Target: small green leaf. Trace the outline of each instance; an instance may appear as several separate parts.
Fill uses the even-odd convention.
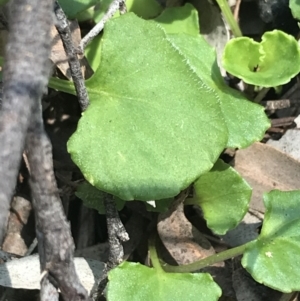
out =
[[[298,264],[300,260],[300,191],[292,191],[284,192],[275,190],[264,195],[264,202],[266,209],[262,230],[257,240],[250,244],[243,256],[242,264],[256,281],[272,288],[286,293],[300,290],[300,272]]]
[[[107,297],[108,301],[119,301],[122,295],[122,301],[154,301],[152,300],[161,301],[200,301],[211,301],[218,300],[221,295],[221,290],[209,274],[199,273],[189,274],[191,273],[167,273],[135,263],[124,262],[114,269],[110,271],[108,275],[109,281],[107,291]]]
[[[144,19],[149,19],[153,18],[157,16],[162,12],[163,8],[159,3],[159,1],[153,0],[126,0],[126,3],[127,11],[135,13],[136,15]]]
[[[289,0],[289,6],[291,10],[292,14],[295,19],[300,20],[300,1],[298,0]]]
[[[233,39],[227,43],[223,54],[222,63],[224,68],[231,74],[240,78],[245,82],[249,84],[266,87],[273,87],[285,84],[289,82],[291,78],[298,74],[300,70],[300,50],[297,42],[294,37],[278,30],[273,30],[275,31],[265,33],[262,37],[262,41],[259,43],[248,37],[242,37]]]
[[[75,193],[76,196],[82,200],[84,205],[89,208],[96,209],[99,213],[100,214],[106,214],[104,203],[105,192],[101,191],[87,182],[83,182],[77,187],[77,191]],[[114,197],[115,202],[118,210],[122,210],[126,202],[116,197]]]
[[[71,0],[58,0],[58,1],[68,18],[75,18],[78,13],[82,12],[87,9],[99,2],[99,0],[75,0],[77,1]]]
[[[138,16],[144,19],[151,19],[157,17],[163,10],[163,6],[159,5],[159,1],[153,0],[126,0],[126,4],[127,12],[132,12],[134,13]],[[99,4],[99,9],[96,9],[94,15],[94,21],[97,23],[102,19],[109,6],[112,1],[113,0],[102,0],[100,6]],[[114,17],[118,17],[121,15],[117,11]]]
[[[175,34],[182,33],[189,34],[195,36],[199,36],[200,31],[199,24],[198,15],[196,10],[191,4],[187,3],[182,7],[174,7],[166,8],[154,21],[158,22],[165,30],[169,34]]]
[[[194,186],[196,197],[190,201],[187,200],[188,204],[192,203],[200,206],[202,209],[209,228],[216,233],[221,235],[237,226],[247,212],[252,192],[251,187],[246,182],[232,167],[220,160],[218,160],[212,169],[208,172],[202,175],[194,184]]]

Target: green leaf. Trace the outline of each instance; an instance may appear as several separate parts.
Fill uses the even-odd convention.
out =
[[[126,3],[127,11],[135,13],[136,15],[143,18],[144,19],[149,19],[153,18],[157,16],[162,12],[163,8],[159,3],[159,1],[153,0],[126,0]]]
[[[68,148],[74,162],[79,165],[86,179],[95,186],[104,191],[111,192],[125,200],[151,200],[172,197],[188,186],[205,171],[209,170],[217,159],[227,142],[227,131],[220,108],[212,93],[191,70],[185,59],[166,38],[164,31],[156,23],[144,21],[129,13],[107,23],[103,39],[101,64],[93,77],[86,82],[91,101],[89,108],[83,113],[76,132],[68,142]]]
[[[99,66],[101,60],[100,45],[102,36],[101,35],[96,37],[86,46],[85,51],[85,55],[93,71],[96,71]]]
[[[105,192],[101,191],[87,182],[82,182],[77,188],[75,195],[82,200],[84,205],[89,208],[96,209],[99,213],[100,214],[106,214],[104,203]],[[126,202],[116,197],[114,197],[114,198],[116,205],[117,210],[122,210]]]
[[[195,36],[199,36],[199,31],[200,33],[198,15],[196,10],[191,4],[187,3],[182,7],[171,7],[164,10],[154,21],[158,22],[165,30],[169,34],[175,34],[182,33],[189,34]]]
[[[160,301],[181,301],[185,300],[192,301],[211,301],[218,300],[221,295],[221,291],[218,285],[213,280],[209,274],[197,273],[192,274],[188,273],[167,273],[135,263],[124,262],[114,269],[110,271],[108,275],[109,281],[107,291],[107,297],[108,301],[119,301],[122,295],[122,301],[151,301],[155,300]]]
[[[222,63],[224,68],[231,74],[240,78],[246,83],[266,87],[272,87],[285,84],[289,82],[291,78],[298,74],[300,70],[300,52],[298,44],[294,37],[278,30],[273,30],[275,31],[265,33],[262,37],[262,41],[259,43],[250,38],[242,37],[233,39],[227,43],[223,54]]]
[[[153,0],[126,0],[126,4],[127,12],[132,12],[136,14],[138,16],[144,19],[150,19],[154,18],[160,14],[162,12],[163,8],[164,7],[159,4],[159,1]],[[98,10],[95,10],[94,17],[94,21],[97,23],[102,19],[109,6],[112,1],[113,0],[102,0]],[[121,15],[117,11],[114,17],[118,17]]]
[[[300,272],[298,264],[300,260],[300,191],[292,191],[284,192],[275,190],[264,195],[264,202],[266,209],[262,230],[257,240],[250,244],[245,253],[242,260],[242,264],[256,281],[272,288],[286,293],[300,290]]]
[[[79,167],[88,181],[101,190],[114,194],[124,200],[157,200],[175,196],[212,167],[222,150],[227,146],[246,146],[262,137],[269,124],[262,107],[249,102],[243,97],[225,85],[215,62],[215,52],[204,40],[201,36],[195,37],[183,34],[169,35],[155,22],[142,20],[129,13],[121,17],[111,20],[106,25],[101,50],[101,63],[93,77],[85,82],[92,102],[79,121],[77,130],[68,143],[68,148],[73,160]],[[66,83],[66,92],[70,91],[70,85]]]
[[[290,0],[289,2],[289,6],[291,10],[292,14],[295,19],[300,20],[300,1],[298,0]]]
[[[96,6],[94,12],[93,20],[97,23],[103,18],[113,0],[100,0],[100,5]]]
[[[176,46],[186,59],[189,67],[197,76],[200,80],[201,90],[206,89],[210,90],[212,99],[219,103],[222,113],[229,135],[226,147],[237,148],[243,148],[249,146],[254,142],[262,139],[266,130],[271,126],[264,112],[264,108],[247,100],[241,93],[227,86],[222,77],[219,68],[217,64],[215,50],[200,36],[196,37],[192,37],[185,35],[167,35],[174,46]]]
[[[0,0],[0,6],[2,6],[6,4],[9,0]]]
[[[218,160],[212,169],[208,172],[202,175],[194,184],[194,186],[196,197],[187,203],[199,205],[202,209],[209,228],[216,233],[221,235],[226,233],[227,231],[236,227],[243,218],[248,209],[252,191],[251,187],[246,182],[237,172],[237,171],[221,160]]]
[[[82,12],[87,9],[99,2],[99,0],[75,0],[77,1],[71,0],[58,0],[59,3],[68,18],[75,18],[78,13]]]
[[[228,87],[222,82],[218,87],[224,94],[220,105],[225,119],[226,125],[229,131],[229,138],[226,147],[231,148],[245,148],[249,146],[254,142],[262,140],[266,130],[270,127],[270,123],[264,112],[264,108],[247,100],[241,93]]]

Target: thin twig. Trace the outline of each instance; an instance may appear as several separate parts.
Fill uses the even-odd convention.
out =
[[[24,256],[28,256],[31,255],[34,250],[38,245],[37,237],[36,239],[35,237],[33,241],[24,255]]]
[[[124,253],[122,242],[125,242],[129,240],[129,236],[124,226],[121,221],[117,210],[116,205],[111,195],[107,194],[104,200],[105,207],[108,232],[109,249],[109,253],[108,260],[106,267],[102,276],[98,281],[98,285],[97,290],[91,293],[92,299],[95,300],[99,300],[105,288],[108,281],[107,278],[107,273],[112,269],[118,265],[123,261]]]
[[[77,51],[72,40],[72,36],[70,28],[66,17],[63,11],[57,1],[55,1],[54,11],[56,15],[57,20],[56,27],[59,34],[63,43],[64,48],[67,55],[71,74],[77,94],[78,100],[83,112],[87,108],[89,104],[89,100],[87,90],[84,81],[79,60],[78,61]]]
[[[297,99],[280,99],[278,100],[270,100],[262,101],[261,104],[262,105],[264,106],[266,110],[278,110],[288,108],[296,108],[300,106],[300,101]]]
[[[121,1],[119,4],[119,9],[120,15],[122,15],[126,13],[127,11],[126,2],[125,1]]]
[[[91,30],[81,41],[79,46],[79,50],[82,54],[83,53],[85,48],[89,42],[90,42],[102,31],[106,22],[111,18],[119,9],[121,14],[127,11],[126,10],[125,0],[114,0],[109,7],[107,11],[99,23],[96,24]]]
[[[163,213],[160,213],[160,218],[165,218],[171,215],[172,213],[172,212],[176,211],[179,205],[183,203],[189,194],[190,188],[189,186],[188,188],[180,192],[179,194],[170,205],[168,211]]]
[[[241,0],[237,0],[235,6],[234,10],[234,14],[233,14],[235,19],[238,24],[239,22],[239,14],[240,10]]]
[[[298,293],[296,292],[290,292],[292,293],[287,293],[283,294],[279,300],[280,301],[291,301],[295,300],[295,296],[296,297]]]
[[[270,88],[263,88],[263,89],[259,91],[259,92],[255,97],[253,101],[253,102],[258,103],[260,103],[266,95],[269,92]]]
[[[41,105],[36,104],[32,114],[30,127],[29,127],[26,140],[26,147],[28,162],[31,170],[30,185],[33,197],[33,206],[35,211],[36,229],[41,266],[41,272],[48,272],[43,279],[49,276],[54,280],[61,292],[65,300],[74,301],[87,300],[87,293],[85,289],[81,284],[76,272],[73,260],[74,244],[72,238],[69,224],[66,219],[58,192],[53,169],[52,150],[51,143],[44,130],[42,116],[42,110]],[[49,282],[44,279],[41,283],[41,297],[46,298],[48,291],[53,291],[52,287],[43,287],[43,285],[50,286],[53,281]],[[42,299],[42,301],[48,301],[53,299]]]
[[[272,119],[271,122],[271,126],[274,127],[288,126],[292,124],[296,118],[296,116],[294,117],[285,117],[276,119]]]
[[[119,214],[116,208],[116,204],[111,195],[106,195],[104,202],[105,204],[106,216],[108,231],[108,237],[110,249],[108,261],[108,268],[113,268],[119,264],[123,261],[124,252],[123,247],[121,242],[125,242],[129,240],[129,236],[125,228],[120,219]]]

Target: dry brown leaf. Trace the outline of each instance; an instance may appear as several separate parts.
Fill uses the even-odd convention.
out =
[[[236,151],[235,162],[235,168],[247,181],[253,189],[252,200],[251,198],[250,209],[245,216],[242,222],[234,229],[226,233],[226,235],[222,236],[223,240],[232,247],[241,245],[257,238],[259,232],[258,230],[263,219],[264,208],[263,201],[263,193],[274,189],[289,190],[300,189],[300,182],[297,180],[300,174],[300,163],[288,155],[280,151],[269,145],[260,143],[256,143],[246,149]]]
[[[278,189],[286,191],[300,189],[300,184],[299,180],[300,176],[300,162],[294,159],[288,155],[268,145],[260,143],[255,143],[246,149],[238,150],[236,153],[234,167],[249,184],[253,188],[253,192],[250,207],[261,212],[264,212],[264,208],[262,200],[263,193],[274,189]]]
[[[191,263],[211,255],[216,254],[210,243],[186,218],[183,210],[184,206],[182,202],[176,207],[172,206],[168,212],[160,214],[157,229],[161,240],[170,254],[176,261],[180,265]]]
[[[11,212],[8,223],[7,232],[2,248],[4,251],[18,255],[23,256],[26,252],[28,248],[25,242],[23,234],[27,232],[23,228],[27,224],[29,216],[32,210],[31,203],[27,200],[19,196],[14,196],[11,207]]]

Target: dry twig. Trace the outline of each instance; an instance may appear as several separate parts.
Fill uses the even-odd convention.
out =
[[[62,40],[66,54],[67,54],[72,78],[75,86],[76,92],[82,111],[83,111],[87,108],[89,104],[89,100],[87,91],[81,69],[80,63],[78,59],[77,52],[73,42],[70,28],[66,17],[63,11],[57,1],[55,1],[54,11],[56,15],[57,20],[56,27]]]
[[[120,13],[125,13],[126,9],[125,0],[114,0],[109,7],[106,13],[99,23],[98,22],[87,35],[82,39],[80,43],[79,50],[83,53],[84,50],[88,43],[90,43],[103,29],[106,22],[120,9]]]
[[[123,261],[124,254],[124,250],[121,242],[125,242],[129,240],[129,237],[124,226],[121,221],[114,201],[112,198],[112,196],[107,194],[104,201],[105,203],[106,216],[108,232],[109,249],[109,253],[108,262],[105,270],[102,277],[98,281],[98,286],[96,291],[91,293],[93,300],[99,300],[105,288],[108,281],[107,278],[107,273]]]
[[[2,177],[0,184],[0,242],[2,242],[5,232],[10,203],[13,194],[23,150],[26,142],[26,147],[31,174],[30,183],[34,200],[33,202],[36,216],[36,228],[42,272],[44,276],[41,282],[41,301],[58,301],[58,287],[67,301],[87,300],[87,292],[80,283],[76,273],[73,261],[73,252],[74,248],[69,225],[66,220],[58,194],[53,170],[51,145],[45,133],[43,125],[41,103],[41,98],[47,84],[50,71],[50,65],[48,60],[51,45],[50,30],[53,20],[53,0],[42,1],[34,0],[13,0],[10,4],[9,34],[4,71],[3,102],[0,114],[0,170]]]

